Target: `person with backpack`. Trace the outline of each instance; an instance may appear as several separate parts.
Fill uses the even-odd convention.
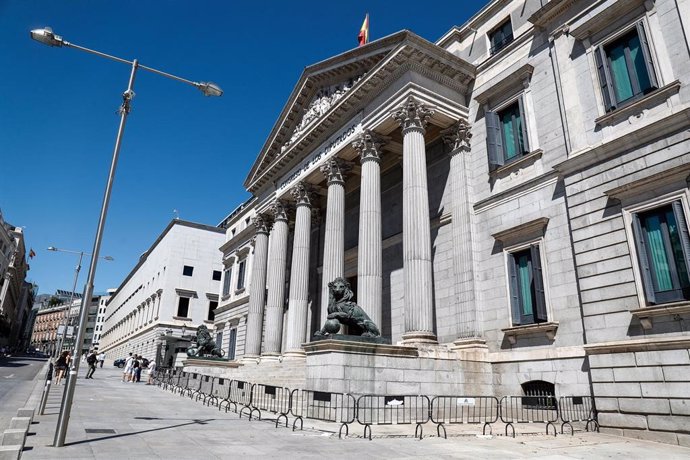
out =
[[[97,360],[97,356],[94,350],[90,350],[90,351],[86,359],[87,365],[88,363],[89,368],[86,374],[86,379],[93,379],[93,375],[96,369]]]
[[[134,359],[132,365],[131,383],[132,382],[136,382],[140,381],[136,378],[141,375],[140,374],[141,370],[141,366],[138,355],[134,355]]]
[[[58,358],[55,363],[55,385],[60,385],[62,378],[63,378],[68,367],[69,351],[63,351]]]

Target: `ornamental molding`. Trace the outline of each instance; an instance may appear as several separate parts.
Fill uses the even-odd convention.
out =
[[[274,221],[283,221],[287,222],[289,220],[288,213],[289,206],[285,201],[281,200],[276,200],[270,204],[270,209],[273,216]]]
[[[400,124],[404,136],[407,132],[416,131],[420,131],[424,133],[427,125],[431,117],[435,112],[434,110],[429,108],[423,103],[417,101],[413,96],[409,96],[405,103],[400,107],[391,113],[391,117]]]
[[[380,162],[383,145],[390,139],[387,137],[381,136],[370,130],[364,130],[351,145],[360,155],[360,162],[363,163],[367,161],[373,161]]]
[[[443,140],[451,149],[451,155],[460,152],[469,152],[471,148],[471,140],[472,136],[470,124],[465,120],[461,119],[454,124],[449,128],[442,131],[441,133]]]
[[[311,185],[304,182],[300,182],[291,188],[290,192],[291,196],[295,199],[296,206],[307,206],[311,207],[314,201],[315,195],[313,189]]]
[[[268,235],[270,231],[272,222],[269,217],[261,214],[258,214],[253,217],[253,224],[255,228],[255,234],[264,234]]]

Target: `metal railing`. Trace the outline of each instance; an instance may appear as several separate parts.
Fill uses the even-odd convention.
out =
[[[357,422],[364,426],[364,437],[371,440],[371,425],[415,424],[415,438],[422,439],[423,433],[422,425],[430,421],[430,401],[428,397],[423,395],[364,395],[357,398]]]
[[[497,422],[499,417],[499,402],[498,398],[491,396],[436,396],[431,401],[431,410],[430,415],[431,421],[437,425],[437,433],[440,438],[442,429],[443,437],[447,439],[447,433],[444,425],[449,424],[483,424],[482,430],[482,434],[486,434],[487,426],[489,429],[489,434],[493,434],[491,425]]]
[[[215,378],[207,375],[200,375],[200,382],[199,387],[192,392],[191,398],[197,401],[202,400],[203,404],[206,404],[207,399],[212,395]]]
[[[173,394],[179,392],[181,396],[187,387],[190,376],[189,372],[182,371],[184,372],[180,372],[177,381],[172,385],[170,389]]]
[[[564,427],[568,425],[571,431],[571,435],[574,435],[573,422],[585,422],[585,430],[590,432],[590,424],[593,430],[599,431],[599,425],[596,419],[596,414],[594,406],[594,399],[590,396],[562,396],[559,400],[559,407],[558,407],[560,418],[562,422],[561,427],[561,434],[564,434]]]
[[[249,421],[251,420],[254,413],[258,412],[258,419],[261,420],[262,412],[270,412],[277,415],[276,424],[276,428],[282,418],[285,417],[285,426],[288,427],[288,419],[287,415],[290,411],[290,398],[291,392],[289,388],[263,384],[252,384],[251,391],[250,405],[242,408],[239,413],[240,419],[244,410],[248,408]]]
[[[342,437],[343,428],[345,428],[345,437],[349,434],[349,425],[355,422],[357,411],[357,402],[354,396],[348,394],[308,390],[294,389],[290,396],[290,412],[296,417],[292,427],[294,432],[298,420],[300,423],[300,430],[303,430],[303,420],[304,418],[336,423],[340,423],[339,438]]]
[[[210,393],[205,401],[206,404],[210,406],[217,406],[221,400],[227,396],[229,389],[231,381],[230,379],[217,377],[214,379],[214,383]]]
[[[231,380],[228,389],[226,397],[218,403],[218,409],[221,410],[224,402],[226,413],[232,404],[234,407],[234,412],[238,413],[238,406],[242,405],[242,408],[249,408],[251,401],[251,390],[252,384],[248,382],[239,380]]]
[[[200,374],[196,373],[192,373],[189,379],[185,388],[181,393],[181,395],[186,396],[192,399],[194,395],[199,389],[201,385],[202,381]]]
[[[505,396],[500,399],[500,417],[502,422],[506,424],[505,431],[505,435],[508,436],[508,429],[512,428],[512,437],[515,437],[515,423],[546,423],[546,434],[549,435],[549,427],[552,427],[554,436],[556,436],[556,428],[554,424],[558,420],[559,415],[556,397],[551,395],[544,395],[542,396]]]

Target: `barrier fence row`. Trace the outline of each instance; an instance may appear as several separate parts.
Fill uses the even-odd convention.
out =
[[[482,434],[492,434],[492,425],[500,421],[505,424],[505,435],[515,436],[515,424],[530,423],[543,423],[547,434],[556,435],[556,423],[561,421],[561,435],[567,425],[574,435],[573,422],[583,422],[587,431],[599,429],[592,397],[588,396],[562,396],[558,398],[552,395],[506,396],[499,398],[491,396],[437,396],[430,398],[424,395],[364,395],[357,397],[343,393],[296,389],[229,379],[187,372],[175,367],[157,373],[155,379],[158,386],[164,389],[225,411],[232,410],[242,416],[261,419],[263,413],[267,412],[276,415],[276,427],[282,422],[288,427],[288,414],[293,416],[292,430],[303,429],[304,418],[340,424],[339,437],[349,434],[349,426],[356,421],[364,427],[364,437],[371,439],[371,426],[377,425],[415,424],[415,438],[423,439],[423,425],[430,421],[436,425],[438,435],[447,438],[446,425],[467,424],[482,425]]]

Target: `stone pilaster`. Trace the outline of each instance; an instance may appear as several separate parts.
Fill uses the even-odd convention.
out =
[[[434,112],[410,96],[402,107],[392,113],[392,117],[401,125],[403,137],[403,255],[405,310],[405,331],[403,341],[415,343],[436,343],[436,336],[433,330],[433,294],[430,227],[425,142],[424,137],[426,124]]]
[[[270,250],[268,258],[268,271],[267,276],[268,296],[266,310],[266,318],[264,356],[277,356],[281,353],[285,291],[285,281],[289,230],[288,217],[286,204],[280,201],[272,203],[272,209],[274,220],[273,227],[270,234]]]
[[[327,309],[329,297],[328,283],[337,277],[344,277],[344,259],[345,191],[344,187],[347,174],[351,169],[351,164],[334,157],[321,166],[320,170],[326,178],[328,187],[327,198],[322,279],[320,327],[325,323],[328,315]]]
[[[360,153],[361,175],[359,224],[357,302],[377,326],[382,329],[382,227],[380,166],[382,139],[366,129],[351,146]]]
[[[266,277],[268,246],[268,235],[270,228],[270,223],[266,217],[260,214],[255,216],[253,221],[255,229],[254,254],[250,284],[245,350],[244,358],[255,358],[259,356],[261,351],[261,347],[263,323],[263,316],[265,304],[266,281]]]
[[[291,193],[296,202],[296,211],[291,270],[288,313],[288,326],[285,356],[290,357],[305,356],[301,346],[306,340],[306,333],[308,313],[308,295],[309,261],[312,214],[311,210],[314,198],[310,185],[301,182],[292,188]]]
[[[471,214],[469,188],[467,173],[467,158],[470,152],[471,134],[469,122],[461,120],[442,132],[443,139],[451,148],[450,176],[451,180],[451,202],[453,253],[455,279],[454,288],[455,292],[456,316],[458,323],[458,337],[462,339],[471,339],[479,336],[476,299],[475,294]]]

